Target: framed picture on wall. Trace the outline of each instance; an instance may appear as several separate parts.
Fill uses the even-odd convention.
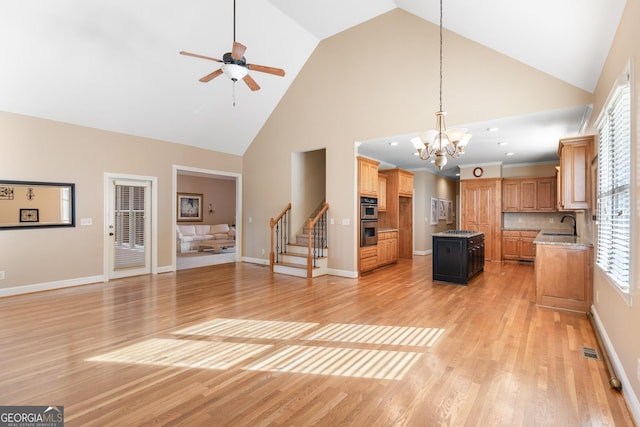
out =
[[[178,193],[177,198],[177,221],[190,222],[203,221],[202,210],[202,202],[203,196],[202,194],[184,193]]]
[[[447,201],[444,199],[439,199],[438,202],[438,219],[446,220],[446,209]]]
[[[433,225],[437,225],[438,221],[438,200],[439,199],[431,197],[430,212],[430,224]]]
[[[446,224],[452,224],[453,222],[453,201],[449,200],[448,199],[446,206]]]

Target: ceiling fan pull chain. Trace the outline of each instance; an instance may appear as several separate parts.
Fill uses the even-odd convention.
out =
[[[232,93],[233,105],[235,108],[236,104],[236,97],[235,95],[236,81],[233,81],[232,88]]]

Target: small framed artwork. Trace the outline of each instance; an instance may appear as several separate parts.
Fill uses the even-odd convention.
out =
[[[449,200],[447,201],[446,214],[446,224],[452,224],[453,222],[453,201]]]
[[[30,222],[39,222],[39,209],[27,208],[29,209],[21,208],[20,211],[20,215],[19,220],[21,223]]]
[[[202,202],[203,196],[202,194],[184,193],[178,193],[177,198],[177,221],[182,221],[197,222],[203,220],[202,211]]]
[[[430,224],[433,225],[437,225],[438,221],[438,200],[439,199],[431,197],[430,212]]]
[[[447,201],[444,199],[439,199],[438,202],[438,219],[446,220],[446,207]]]

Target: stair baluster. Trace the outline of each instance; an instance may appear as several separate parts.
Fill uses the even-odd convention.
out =
[[[273,272],[275,264],[279,262],[279,256],[284,253],[286,253],[286,249],[288,241],[288,235],[289,217],[291,209],[291,203],[289,203],[285,209],[275,218],[270,219],[271,236],[270,251],[270,263],[271,271]]]

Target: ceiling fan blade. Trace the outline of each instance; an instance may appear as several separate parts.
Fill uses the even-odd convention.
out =
[[[198,58],[210,60],[222,63],[223,61],[219,59],[201,55],[184,51],[181,51],[180,54],[188,56],[190,56]]]
[[[260,89],[260,87],[255,81],[249,74],[248,74],[244,76],[243,79],[247,85],[252,91],[256,91]]]
[[[247,64],[247,67],[251,70],[262,72],[279,76],[283,76],[285,75],[285,71],[283,69],[265,66],[254,64]]]
[[[232,51],[232,57],[236,60],[240,60],[242,59],[247,48],[243,45],[241,43],[237,42],[234,41]]]
[[[199,81],[204,83],[209,81],[222,74],[223,74],[223,70],[221,69],[219,69],[199,79]]]

